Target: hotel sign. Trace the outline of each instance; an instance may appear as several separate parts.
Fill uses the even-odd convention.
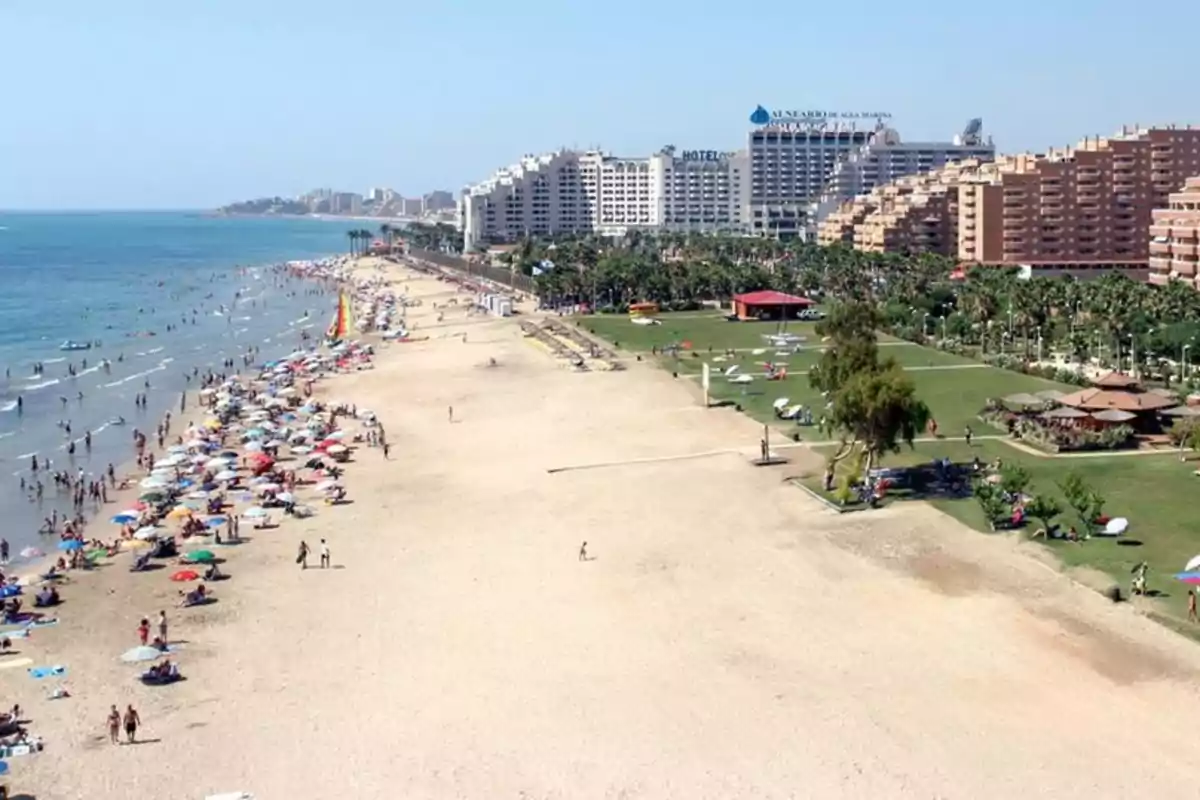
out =
[[[687,161],[722,162],[736,155],[736,152],[730,152],[710,150],[683,150],[678,160]]]
[[[769,111],[760,104],[750,116],[750,120],[754,125],[777,130],[802,131],[819,131],[827,129],[852,129],[859,120],[873,120],[878,123],[891,118],[891,113],[879,111],[858,112],[854,111],[794,110],[783,110]]]

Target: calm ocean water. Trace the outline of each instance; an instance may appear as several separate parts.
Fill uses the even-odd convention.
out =
[[[131,460],[133,428],[151,432],[166,410],[177,412],[186,374],[194,368],[219,370],[222,361],[257,346],[264,361],[294,350],[303,328],[320,332],[332,311],[332,297],[313,293],[314,285],[275,274],[270,267],[283,261],[316,258],[346,251],[348,223],[295,219],[225,219],[185,213],[0,214],[0,412],[0,511],[6,523],[0,532],[17,550],[29,543],[50,551],[54,542],[38,543],[37,527],[53,508],[68,512],[71,498],[55,495],[52,482],[43,475],[45,494],[40,505],[20,489],[20,478],[30,481],[31,454],[53,461],[53,468],[101,474],[110,462],[119,466]],[[99,348],[65,353],[59,346],[65,341],[101,341]],[[148,409],[135,409],[134,396],[148,393]],[[87,453],[80,437],[92,431],[92,451]],[[69,438],[79,440],[73,458],[65,452]],[[73,434],[68,437],[60,423],[69,420]],[[44,374],[32,373],[37,362],[44,364]],[[125,417],[125,425],[110,424],[117,415]],[[105,537],[113,533],[102,525],[96,533]]]

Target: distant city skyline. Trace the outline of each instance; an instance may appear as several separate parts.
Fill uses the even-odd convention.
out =
[[[919,9],[869,0],[853,8],[789,6],[708,15],[675,0],[650,5],[617,0],[598,10],[529,0],[499,5],[466,0],[456,6],[401,7],[378,0],[349,0],[335,6],[310,0],[155,5],[152,14],[137,0],[0,5],[0,63],[23,78],[6,87],[4,124],[0,126],[0,209],[206,209],[248,196],[298,196],[314,185],[391,186],[405,195],[464,186],[529,153],[597,147],[618,154],[652,152],[667,142],[684,149],[739,149],[755,108],[884,109],[909,141],[938,139],[970,117],[983,116],[1001,152],[1040,151],[1133,125],[1199,122],[1186,100],[1192,70],[1187,49],[1161,47],[1162,19],[1185,31],[1200,24],[1200,3],[1164,0],[1143,15],[1114,0],[1049,4],[1015,0],[1001,9],[929,0]],[[581,57],[601,53],[605,66],[580,83]],[[519,45],[535,30],[538,34],[538,67]],[[334,64],[327,59],[332,42],[346,50]],[[617,37],[607,20],[628,22]],[[390,31],[383,47],[371,36]]]

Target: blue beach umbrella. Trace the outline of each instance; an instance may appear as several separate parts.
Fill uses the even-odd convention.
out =
[[[138,521],[138,516],[127,514],[119,514],[112,517],[110,520],[113,524],[120,524],[122,525]]]
[[[58,549],[64,551],[70,552],[83,549],[84,545],[82,541],[76,539],[62,540],[58,544]]]
[[[205,523],[207,527],[214,528],[219,527],[227,522],[229,518],[222,516],[214,516],[207,519]]]
[[[0,775],[7,775],[9,771],[9,767],[8,763],[4,761],[0,761]]]
[[[17,596],[22,592],[21,587],[13,584],[8,584],[0,588],[0,599],[5,599]]]

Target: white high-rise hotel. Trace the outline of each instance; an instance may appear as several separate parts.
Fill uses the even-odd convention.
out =
[[[528,156],[464,190],[459,210],[466,251],[528,237],[591,232],[615,237],[637,229],[688,232],[735,232],[784,237],[803,235],[818,219],[841,202],[885,182],[968,157],[990,160],[995,149],[982,141],[977,120],[956,142],[901,144],[898,133],[882,124],[890,115],[880,112],[854,113],[810,111],[770,112],[759,106],[751,116],[753,127],[745,151],[679,150],[670,146],[647,158],[619,158],[597,151],[563,151]],[[873,121],[875,125],[860,130],[859,121]]]
[[[747,155],[708,150],[682,151],[669,147],[648,158],[619,158],[597,151],[561,151],[529,157],[464,190],[461,213],[466,252],[490,243],[511,242],[523,237],[592,232],[615,237],[636,230],[658,230],[708,232],[742,230],[749,178]]]

